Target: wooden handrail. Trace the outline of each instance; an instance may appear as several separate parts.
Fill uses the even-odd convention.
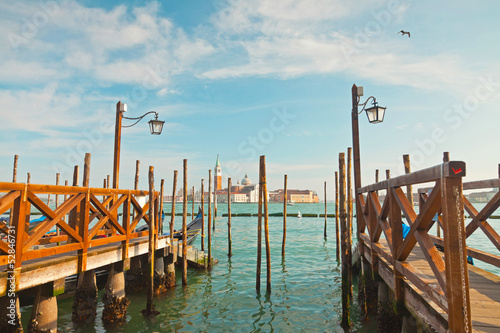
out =
[[[359,242],[365,254],[369,256],[374,271],[379,272],[379,260],[386,260],[393,268],[393,283],[396,303],[401,304],[404,300],[404,292],[405,278],[417,286],[448,313],[450,329],[461,332],[464,327],[471,329],[470,305],[466,256],[467,250],[465,242],[466,236],[463,215],[464,203],[462,189],[462,179],[465,175],[466,167],[463,161],[450,161],[431,167],[362,187],[357,189],[357,199],[360,209],[357,215],[360,228]],[[402,190],[403,186],[435,182],[434,190],[417,214],[407,195]],[[432,288],[427,287],[429,282],[406,260],[415,247],[417,242],[438,283]],[[433,236],[429,235],[429,231],[435,222],[433,218],[437,212],[442,212],[442,225],[449,240],[445,244],[445,255],[440,254],[434,245]],[[410,230],[404,241],[402,233],[402,215],[410,226]],[[379,244],[382,231],[386,237],[389,250]],[[386,190],[386,195],[382,205],[376,192],[381,190]],[[366,228],[368,235],[364,234]]]
[[[2,213],[10,209],[14,210],[10,228],[15,228],[16,241],[15,246],[15,274],[19,274],[23,261],[79,250],[79,271],[84,271],[86,267],[86,252],[92,246],[108,244],[114,242],[122,242],[124,258],[128,257],[128,245],[130,240],[147,235],[149,231],[136,233],[134,229],[141,218],[149,225],[149,218],[147,214],[149,207],[149,201],[142,207],[138,204],[136,196],[147,195],[149,191],[68,186],[14,183],[0,182],[0,192],[7,193],[0,198],[0,208]],[[70,196],[54,210],[44,203],[37,195],[41,194],[60,195],[66,194]],[[26,230],[31,212],[27,208],[32,205],[38,209],[46,219],[38,224],[33,230]],[[0,265],[5,265],[8,260],[8,244],[0,239]],[[47,236],[46,233],[55,226],[59,226],[64,233],[59,236]],[[160,198],[160,193],[156,190],[153,194],[155,213],[159,215],[157,202]],[[0,222],[0,235],[7,235],[10,227]],[[72,210],[73,220],[65,222],[61,219]],[[58,242],[57,246],[45,247],[34,249],[35,245],[53,244]],[[130,213],[131,204],[139,215],[134,219]],[[96,235],[109,234],[107,238],[93,239]],[[121,208],[123,215],[119,220],[118,213]],[[97,217],[100,222],[90,225]]]

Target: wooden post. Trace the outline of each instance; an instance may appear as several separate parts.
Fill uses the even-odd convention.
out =
[[[31,178],[31,176],[29,172],[27,174],[27,182],[29,185]]]
[[[18,159],[19,155],[15,155],[14,157],[13,172],[13,181],[11,182],[16,183],[17,181],[17,173]],[[14,225],[12,221],[13,221],[13,217],[14,213],[13,212],[13,208],[10,210],[9,225]]]
[[[232,249],[231,230],[231,186],[232,186],[231,182],[231,178],[228,178],[228,256],[231,257],[232,255]]]
[[[403,243],[402,213],[393,192],[390,181],[388,184],[387,194],[389,201],[389,221],[392,232],[393,254],[392,252],[393,259],[392,261],[393,267],[397,267],[397,255],[399,252]],[[398,314],[402,314],[404,310],[404,277],[398,270],[394,269],[394,288],[395,308]],[[386,176],[389,181],[390,178],[390,170],[386,170]],[[405,173],[406,171],[406,161],[405,163]],[[408,168],[409,166],[409,157],[408,159]]]
[[[465,163],[461,162],[446,162],[442,168],[441,183],[441,201],[443,217],[444,251],[446,275],[446,295],[448,303],[448,319],[450,332],[472,332],[471,310],[469,292],[469,280],[467,264],[466,241],[466,235],[464,223],[463,194],[462,178],[465,174]],[[451,169],[458,170],[462,168],[463,172],[456,175]]]
[[[271,263],[270,250],[269,229],[268,206],[267,189],[266,168],[265,161],[265,157],[263,154],[260,158],[262,171],[262,183],[263,181],[262,191],[264,207],[264,228],[266,248],[266,255],[267,277],[267,287],[266,289],[267,293],[271,293]]]
[[[15,155],[14,157],[13,172],[13,181],[14,183],[17,182],[17,173],[18,161],[19,155]]]
[[[91,154],[86,152],[84,162],[83,179],[82,186],[85,187],[89,187],[90,179],[90,168]]]
[[[110,186],[111,183],[110,179],[110,175],[107,175],[107,179],[106,177],[107,181],[107,185],[106,188],[110,188],[111,184]]]
[[[341,245],[340,240],[339,219],[339,186],[338,173],[336,170],[335,175],[335,214],[336,234],[336,258],[340,263],[340,247]]]
[[[73,228],[78,228],[79,207],[79,205],[77,205],[72,209],[69,214],[69,218],[68,225]],[[74,168],[73,181],[72,186],[79,186],[79,166],[75,164]],[[68,242],[72,241],[68,237]]]
[[[64,202],[66,202],[67,198],[67,194],[65,194],[64,197]],[[67,215],[65,215],[63,219],[63,221],[67,222],[66,221],[67,219]],[[68,184],[68,180],[65,180],[65,185],[67,188]]]
[[[439,222],[437,222],[436,225],[436,236],[440,238],[441,236],[441,228]],[[449,162],[449,152],[443,152],[443,161],[444,163]],[[441,213],[440,211],[438,214]]]
[[[115,128],[114,149],[113,172],[113,188],[117,190],[119,183],[119,169],[120,159],[121,139],[122,117],[123,119],[124,107],[125,105],[119,101],[116,105],[116,117]]]
[[[375,182],[378,183],[379,181],[379,169],[376,169],[375,172]]]
[[[327,236],[327,183],[325,180],[324,185],[324,192],[325,210],[325,214],[324,231],[324,237],[326,240]]]
[[[214,211],[213,219],[213,223],[212,230],[215,231],[215,225],[217,214],[217,189],[215,185],[216,179],[217,176],[215,174],[214,179],[214,206],[213,213]]]
[[[211,229],[212,211],[211,207],[212,183],[212,172],[210,168],[209,170],[209,181],[208,202],[208,222],[207,226],[208,236],[208,269],[210,270],[212,265],[211,248]]]
[[[193,185],[192,190],[192,220],[194,220],[195,214],[194,215],[195,210],[194,212],[195,206],[195,188]]]
[[[174,170],[172,199],[171,217],[170,222],[170,234],[171,246],[173,241],[174,235],[174,230],[175,212],[176,194],[176,190],[177,178],[178,170]]]
[[[84,273],[87,269],[87,253],[89,245],[89,237],[88,233],[89,229],[90,197],[90,191],[87,190],[86,199],[79,204],[80,208],[78,212],[77,210],[78,218],[77,222],[78,228],[76,230],[82,238],[84,245],[82,249],[78,251],[78,259],[79,273]],[[90,152],[85,154],[84,165],[82,187],[89,188],[90,180],[90,172],[91,156]]]
[[[148,249],[148,282],[149,282],[147,290],[147,305],[145,313],[148,315],[152,315],[154,312],[153,296],[154,294],[154,259],[155,246],[154,242],[155,226],[154,201],[154,167],[149,165],[149,216]]]
[[[258,214],[257,237],[257,255],[256,278],[256,290],[258,294],[260,294],[261,274],[262,240],[262,205],[263,201],[262,192],[263,183],[262,172],[262,168],[259,164],[259,189],[258,210]]]
[[[361,187],[361,178],[360,155],[359,136],[358,113],[358,88],[354,83],[351,90],[352,100],[352,109],[351,113],[352,127],[353,147],[354,181],[354,192],[357,197],[357,189]],[[359,237],[359,233],[363,231],[362,224],[361,226],[360,220],[362,220],[360,217],[361,207],[358,200],[356,200],[357,231],[358,243],[358,248],[361,255],[363,247],[362,241]]]
[[[163,221],[164,223],[163,207],[164,187],[164,179],[161,179],[160,188],[160,197],[159,201],[160,207],[158,216],[159,222],[159,231],[160,235],[162,235],[164,231],[164,226]]]
[[[287,175],[284,175],[284,191],[283,210],[283,232],[282,251],[282,260],[286,259],[285,258],[285,254],[286,234],[286,225],[287,205]]]
[[[403,155],[403,160],[404,164],[405,174],[411,173],[410,161],[410,157],[408,154],[404,154],[406,155]],[[413,196],[412,185],[407,185],[407,197],[411,205],[412,208],[414,203],[413,200]]]
[[[182,255],[183,259],[182,272],[182,284],[187,286],[187,159],[184,159],[183,162],[183,217],[182,230],[183,234],[182,243]]]
[[[134,184],[134,190],[138,190],[139,188],[139,179],[140,161],[138,160],[136,160],[136,168]],[[134,219],[136,214],[135,213],[135,209],[133,209],[132,214],[132,218]],[[107,176],[108,178],[108,188],[109,186],[109,175]]]
[[[56,194],[55,199],[55,209],[57,209],[59,205],[59,196],[60,195]],[[56,185],[59,185],[60,181],[60,173],[56,173]],[[56,226],[56,236],[59,236],[60,234],[60,230],[58,226]],[[59,243],[58,244],[59,246]]]
[[[347,241],[347,270],[348,276],[349,296],[349,300],[351,300],[353,296],[352,287],[352,247],[353,221],[353,207],[351,177],[351,155],[352,149],[349,147],[347,151],[347,168],[346,172],[347,182]]]
[[[347,240],[348,234],[348,226],[346,216],[346,177],[345,154],[340,152],[339,157],[339,183],[340,187],[339,196],[340,205],[339,210],[340,215],[341,237],[342,266],[341,270],[342,278],[342,318],[341,325],[344,329],[350,327],[350,301],[349,296],[351,287],[348,283],[348,250],[347,248],[348,244]]]
[[[204,222],[205,224],[204,217],[204,179],[201,179],[201,204],[202,216],[201,237],[201,251],[204,251],[204,243],[205,233]]]

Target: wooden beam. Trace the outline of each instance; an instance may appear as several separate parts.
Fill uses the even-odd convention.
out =
[[[449,329],[453,332],[472,332],[472,327],[471,312],[469,290],[469,279],[467,266],[466,249],[465,241],[466,237],[464,224],[463,205],[462,177],[449,177],[443,171],[442,180],[442,193],[441,197],[442,203],[444,242],[445,259],[448,305],[449,309],[448,313]]]

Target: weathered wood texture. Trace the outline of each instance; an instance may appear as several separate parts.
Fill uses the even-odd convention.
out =
[[[406,290],[408,282],[427,298],[431,300],[448,314],[449,328],[454,332],[471,332],[471,305],[469,291],[469,281],[466,257],[466,229],[464,225],[464,201],[462,191],[462,178],[465,174],[465,162],[450,161],[434,167],[393,178],[357,189],[357,200],[360,204],[362,214],[358,214],[358,219],[362,217],[367,234],[363,228],[360,238],[372,255],[365,254],[375,271],[380,272],[382,266],[389,265],[391,272],[390,276],[383,276],[394,291],[398,310],[406,301]],[[418,215],[414,210],[410,196],[405,195],[401,187],[424,182],[434,182],[435,184],[429,195],[422,194],[420,209]],[[430,277],[423,277],[408,259],[416,249],[417,244],[427,264]],[[434,245],[434,237],[428,233],[438,219],[444,230],[444,258]],[[403,238],[402,215],[410,227],[408,234]],[[382,205],[377,194],[377,190],[385,190],[387,194]],[[381,234],[384,234],[386,250],[381,245]],[[442,211],[442,218],[435,219],[435,215]],[[430,279],[437,282],[433,284],[429,283]]]
[[[187,286],[187,191],[188,193],[187,186],[187,159],[183,159],[183,212],[182,229],[183,233],[182,244],[182,255],[183,259],[182,270],[182,284]]]
[[[228,231],[228,256],[231,257],[232,255],[232,248],[231,229],[231,186],[232,188],[231,178],[228,178],[228,224],[227,223]]]
[[[341,269],[342,281],[342,315],[341,326],[345,328],[350,327],[350,295],[351,285],[349,284],[348,269],[348,241],[347,239],[348,235],[348,226],[346,208],[346,177],[345,154],[340,152],[339,157],[339,212],[340,216],[341,238],[341,251],[342,265]]]
[[[0,182],[0,215],[12,208],[13,216],[11,229],[4,223],[0,223],[0,236],[0,266],[8,263],[8,243],[9,229],[11,237],[15,234],[15,269],[19,272],[24,261],[75,251],[79,251],[79,273],[89,268],[86,266],[88,249],[100,245],[120,242],[126,256],[128,243],[133,239],[143,235],[134,231],[139,221],[143,220],[149,224],[149,218],[147,214],[149,202],[143,206],[139,205],[136,196],[145,196],[148,191],[111,189],[71,186],[29,184]],[[57,196],[66,196],[65,200],[55,209],[50,208],[41,198],[50,193]],[[47,219],[35,225],[26,224],[30,219],[30,211],[27,207],[33,205]],[[66,223],[63,218],[71,211],[75,212],[72,222]],[[137,216],[131,218],[129,213],[132,205],[135,209]],[[56,226],[60,228],[62,234],[58,237],[54,230]],[[118,217],[118,210],[123,211],[123,217]],[[154,192],[155,201],[159,196],[159,192]],[[101,239],[101,235],[108,236]]]
[[[284,190],[283,209],[283,230],[282,249],[282,257],[284,260],[285,256],[286,238],[286,231],[287,205],[287,175],[284,175]]]

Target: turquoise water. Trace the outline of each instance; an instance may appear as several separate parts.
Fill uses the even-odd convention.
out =
[[[59,301],[59,331],[64,332],[209,332],[343,332],[339,325],[341,317],[341,286],[340,266],[336,259],[335,218],[328,218],[328,239],[323,238],[324,218],[287,218],[287,241],[285,261],[281,257],[282,231],[283,217],[269,217],[271,253],[271,268],[272,290],[270,294],[265,293],[266,281],[265,244],[263,250],[261,283],[262,293],[257,293],[255,288],[257,217],[232,217],[232,258],[227,258],[227,217],[218,217],[212,243],[213,255],[219,262],[210,272],[188,269],[188,287],[182,287],[178,270],[177,275],[177,286],[154,300],[155,306],[160,313],[154,320],[144,319],[141,313],[146,304],[145,294],[126,295],[131,300],[126,322],[117,328],[105,330],[100,319],[102,308],[101,298],[103,291],[99,292],[98,317],[94,326],[83,328],[74,327],[71,321],[72,298]],[[324,213],[324,204],[298,204],[287,207],[289,213]],[[361,323],[354,303],[353,310],[353,332],[375,332],[374,320],[368,323]],[[232,204],[232,213],[257,213],[257,204]],[[479,246],[484,240],[479,232],[467,241]],[[282,212],[282,204],[269,204],[269,213]],[[23,323],[29,318],[31,307],[23,307]],[[219,216],[227,212],[227,205],[219,204],[218,209]],[[175,216],[175,228],[181,228],[182,216]],[[500,220],[490,220],[496,230],[500,228]],[[489,241],[488,252],[495,253],[496,249]],[[328,214],[334,213],[334,205],[329,203]],[[170,204],[165,204],[165,212],[170,212]],[[176,212],[182,212],[182,205],[177,205]],[[500,274],[499,268],[489,267],[493,271]],[[195,242],[196,247],[200,248],[200,237]],[[477,262],[478,266],[490,265]],[[192,212],[190,204],[187,211]]]
[[[232,258],[227,257],[227,218],[219,217],[216,221],[216,229],[213,235],[213,256],[220,261],[211,272],[188,269],[188,287],[181,287],[180,272],[176,272],[179,285],[154,300],[156,308],[160,313],[154,320],[145,320],[140,311],[145,308],[146,300],[144,294],[127,296],[132,301],[128,309],[127,322],[120,327],[109,331],[126,332],[198,332],[202,331],[215,332],[225,331],[242,332],[343,332],[339,325],[341,313],[340,267],[335,258],[334,218],[331,220],[329,229],[333,236],[325,240],[323,236],[324,218],[303,218],[287,217],[287,244],[285,261],[281,257],[282,231],[282,217],[272,217],[269,221],[271,252],[271,264],[272,292],[267,296],[265,292],[266,279],[265,246],[263,246],[262,274],[261,279],[262,293],[258,294],[255,289],[257,217],[232,217]],[[73,327],[71,316],[72,299],[59,300],[59,332],[105,332],[100,317],[102,307],[100,290],[98,314],[94,327],[80,328]],[[233,205],[233,211],[241,212],[254,209],[256,205]],[[355,331],[364,331],[354,312]],[[23,308],[23,318],[28,317],[31,308]],[[281,205],[270,205],[270,210],[280,209]],[[176,225],[180,225],[182,217],[176,217]],[[200,239],[196,239],[195,246],[200,247]],[[221,204],[218,212],[223,213]]]

